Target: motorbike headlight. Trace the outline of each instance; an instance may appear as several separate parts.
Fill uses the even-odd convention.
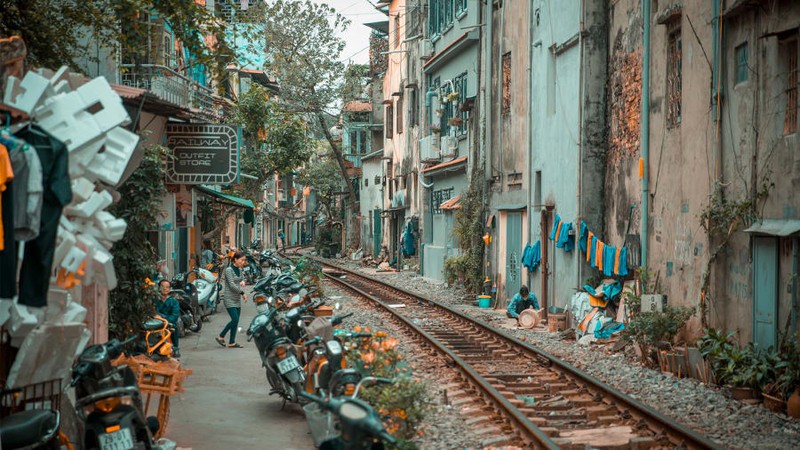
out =
[[[339,412],[342,417],[351,421],[357,421],[365,419],[368,415],[368,411],[361,406],[356,403],[352,402],[346,402],[340,407]]]
[[[271,305],[272,305],[276,302],[275,301],[274,297],[270,296],[267,299],[267,303]]]

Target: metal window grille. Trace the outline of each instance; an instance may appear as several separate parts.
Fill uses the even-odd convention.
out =
[[[749,52],[748,43],[746,42],[736,47],[735,51],[736,67],[736,84],[748,81],[749,75]]]
[[[441,204],[450,199],[453,192],[453,187],[452,188],[433,191],[431,195],[433,197],[431,202],[433,214],[443,214],[440,208]]]
[[[394,133],[393,132],[394,119],[393,116],[393,104],[388,104],[385,109],[385,121],[386,139],[392,139]]]
[[[396,133],[399,134],[403,133],[404,128],[403,115],[403,97],[400,95],[395,103],[397,123],[396,128]]]
[[[786,79],[786,106],[784,128],[784,135],[792,134],[797,131],[798,87],[798,49],[797,40],[793,39],[784,44],[787,74]]]
[[[511,52],[502,55],[502,114],[506,115],[510,112],[511,102]]]
[[[682,79],[681,75],[682,69],[682,39],[681,34],[680,19],[676,19],[670,23],[668,28],[667,51],[668,58],[667,65],[667,125],[671,128],[679,125],[681,120]]]

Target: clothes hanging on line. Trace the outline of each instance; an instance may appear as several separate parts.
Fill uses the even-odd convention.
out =
[[[553,228],[552,229],[550,234],[549,239],[554,241],[558,241],[561,224],[562,221],[559,215],[560,214],[556,214],[554,220]]]
[[[556,244],[556,248],[563,248],[564,251],[569,252],[574,249],[574,240],[570,238],[570,232],[573,228],[572,223],[564,223],[562,222],[559,233],[559,237]]]
[[[37,154],[25,141],[16,138],[7,130],[1,130],[0,135],[0,143],[8,148],[14,173],[14,182],[15,188],[13,197],[14,211],[14,240],[19,241],[28,241],[34,239],[39,234],[43,187],[41,163]]]
[[[584,252],[588,251],[587,250],[587,244],[589,231],[587,226],[585,222],[581,219],[580,228],[580,232],[578,242],[579,249]]]
[[[538,267],[540,263],[541,259],[541,243],[538,239],[533,245],[527,244],[523,250],[522,257],[522,263],[530,272],[534,272]]]

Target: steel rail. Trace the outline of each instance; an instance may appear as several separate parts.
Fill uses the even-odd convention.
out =
[[[552,449],[561,448],[545,433],[529,419],[482,376],[475,371],[468,363],[433,336],[393,309],[384,304],[380,299],[342,280],[328,274],[324,274],[329,280],[333,281],[381,306],[408,327],[421,336],[449,358],[456,363],[461,372],[472,380],[473,384],[480,388],[488,398],[507,418],[515,423],[517,430],[525,434],[524,439],[536,442],[545,448]]]
[[[666,429],[667,433],[690,448],[699,448],[720,449],[724,448],[684,425],[670,418],[617,390],[611,386],[566,362],[544,351],[514,337],[506,334],[477,319],[469,316],[448,306],[398,287],[390,285],[372,277],[332,263],[319,258],[311,257],[321,264],[386,287],[402,294],[447,311],[453,315],[505,341],[509,344],[524,350],[530,355],[534,356],[551,366],[555,366],[580,381],[608,396],[650,424]],[[396,315],[396,311],[386,308]]]

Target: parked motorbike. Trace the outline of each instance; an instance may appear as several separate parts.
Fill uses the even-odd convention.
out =
[[[60,412],[56,410],[37,408],[13,413],[0,420],[0,448],[11,450],[22,450],[59,449],[59,442]],[[12,395],[17,395],[23,390],[20,388],[0,390],[0,396],[4,397]],[[5,403],[2,407],[8,407]]]
[[[185,336],[187,331],[198,332],[202,329],[202,315],[199,305],[197,288],[192,283],[186,282],[189,274],[177,274],[171,282],[171,286],[170,295],[174,297],[178,300],[180,307],[180,319],[178,322],[177,331],[180,337]]]
[[[269,309],[256,315],[253,319],[247,331],[248,341],[255,341],[262,363],[266,370],[266,377],[271,388],[269,394],[277,394],[284,399],[284,404],[288,402],[301,404],[305,402],[298,394],[304,390],[305,378],[303,368],[299,361],[297,348],[286,334],[285,319],[281,313],[283,307],[272,305]]]
[[[305,346],[306,392],[323,396],[330,394],[337,396],[342,395],[349,390],[351,394],[355,386],[361,379],[360,373],[354,370],[346,371],[346,360],[344,356],[344,348],[341,341],[334,333],[334,328],[353,313],[330,317],[318,317],[305,327],[304,348]],[[346,373],[336,374],[341,371]],[[339,309],[338,303],[335,309]]]
[[[200,317],[204,318],[216,312],[218,308],[219,298],[219,293],[221,286],[218,282],[218,275],[206,269],[196,267],[195,271],[197,276],[192,283],[197,293],[197,299],[200,312]]]
[[[378,414],[371,405],[357,398],[362,384],[366,382],[376,382],[391,383],[391,380],[371,377],[367,377],[359,382],[352,396],[332,396],[323,398],[306,392],[301,393],[302,397],[312,402],[303,407],[316,446],[321,450],[376,450],[384,448],[383,442],[396,445],[396,440],[386,431]]]
[[[159,429],[158,420],[154,417],[144,417],[144,409],[135,374],[127,365],[113,366],[111,362],[122,354],[124,346],[136,340],[135,336],[123,342],[112,340],[104,344],[92,345],[85,349],[78,358],[72,370],[72,381],[70,386],[75,388],[76,406],[79,418],[84,422],[84,449],[158,449],[152,437]]]
[[[168,321],[160,316],[156,316],[145,321],[140,337],[134,344],[134,352],[138,354],[144,354],[156,361],[161,361],[171,358],[173,354],[173,348],[171,338],[172,330]]]

